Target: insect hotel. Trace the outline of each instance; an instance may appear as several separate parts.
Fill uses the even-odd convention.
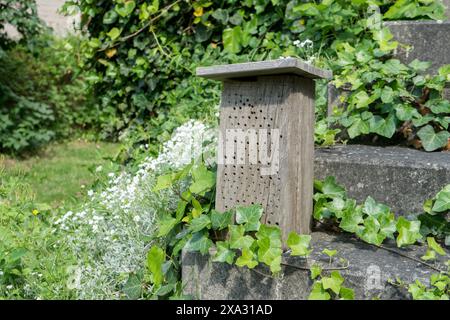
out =
[[[280,226],[284,240],[291,231],[305,234],[309,233],[313,205],[314,125],[315,79],[332,77],[331,72],[316,68],[298,59],[288,58],[276,60],[205,67],[197,68],[198,76],[223,82],[220,110],[220,131],[218,151],[218,163],[216,205],[216,210],[225,211],[241,205],[261,204],[264,208],[263,223]]]

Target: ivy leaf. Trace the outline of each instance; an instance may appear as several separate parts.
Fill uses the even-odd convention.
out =
[[[436,258],[436,252],[432,250],[429,249],[427,250],[425,255],[421,257],[421,259],[427,261],[431,260],[435,260]]]
[[[366,121],[359,117],[356,117],[351,126],[347,130],[348,133],[350,138],[352,139],[360,135],[364,134],[368,134],[370,131],[370,127],[368,121]]]
[[[326,248],[321,252],[325,254],[329,257],[330,258],[331,258],[337,254],[337,250],[331,250]]]
[[[230,244],[230,248],[235,249],[240,249],[249,248],[253,245],[254,239],[248,235],[244,235],[245,231],[245,227],[242,225],[230,225],[229,228],[230,233],[229,234],[230,239],[229,240]]]
[[[209,238],[207,232],[205,232],[199,231],[201,232],[194,233],[187,243],[186,242],[185,249],[188,251],[193,252],[198,251],[204,255],[208,253],[209,249],[213,244],[213,243]]]
[[[133,11],[134,10],[136,5],[135,2],[135,1],[130,0],[132,1],[127,1],[121,6],[116,6],[115,11],[122,17],[126,17],[130,15]]]
[[[218,8],[220,9],[215,10],[212,14],[213,17],[224,25],[226,25],[228,21],[229,17],[228,11],[224,9]]]
[[[207,191],[214,187],[216,181],[215,174],[207,169],[204,164],[202,164],[193,169],[192,174],[194,182],[189,189],[192,193],[202,195]]]
[[[314,283],[314,284],[310,294],[308,298],[308,300],[330,300],[331,298],[330,294],[324,289],[321,281],[318,281]]]
[[[382,89],[381,95],[381,99],[383,103],[391,103],[394,99],[394,90],[390,87],[387,86]]]
[[[396,240],[397,242],[397,246],[400,247],[407,245],[414,244],[418,240],[422,238],[420,231],[420,221],[411,221],[407,220],[403,217],[399,217],[396,228],[399,233]]]
[[[203,214],[198,217],[190,221],[189,226],[189,230],[194,233],[202,230],[211,226],[211,221],[208,215]]]
[[[340,274],[338,271],[334,271],[331,273],[331,277],[323,277],[321,281],[322,281],[322,285],[324,290],[331,289],[335,294],[339,294],[339,293],[341,289],[341,286],[344,281],[344,279]]]
[[[104,14],[103,19],[103,24],[112,24],[117,20],[118,16],[118,15],[114,10],[110,10]]]
[[[450,101],[446,100],[441,100],[437,102],[432,103],[430,107],[431,111],[436,114],[444,113],[445,114],[450,113]]]
[[[432,208],[432,211],[437,212],[443,212],[449,210],[450,210],[450,184],[449,184],[442,190],[436,195],[436,200]]]
[[[340,297],[345,300],[354,300],[354,290],[349,288],[343,287],[341,287],[339,294]]]
[[[281,240],[281,231],[278,227],[274,226],[270,226],[263,224],[260,227],[260,228],[256,234],[257,239],[262,240],[266,238],[268,238],[270,241],[271,246],[276,247],[280,247],[280,249],[282,245]]]
[[[228,227],[228,225],[232,224],[233,215],[233,211],[229,211],[222,213],[212,209],[211,214],[211,220],[212,228],[215,230],[222,230]]]
[[[384,118],[380,116],[375,116],[370,119],[369,122],[370,131],[371,131],[380,135],[384,137],[391,138],[395,132],[396,130],[396,124],[394,116],[392,114],[385,118]]]
[[[387,52],[393,50],[398,46],[398,42],[396,41],[390,41],[393,39],[393,35],[387,27],[385,27],[380,29],[373,32],[373,39],[378,42],[381,51]]]
[[[153,246],[152,246],[147,255],[147,266],[150,271],[152,275],[154,285],[156,288],[160,286],[163,282],[163,269],[162,267],[165,260],[165,255],[164,250],[159,247],[155,245]]]
[[[308,250],[310,243],[311,239],[311,235],[299,235],[295,232],[291,232],[288,237],[287,242],[288,247],[292,250],[291,255],[294,256],[308,256],[311,252],[313,250]]]
[[[117,39],[120,35],[121,34],[121,30],[119,30],[119,29],[115,27],[111,29],[107,34],[113,41]]]
[[[131,274],[128,278],[128,279],[123,288],[123,292],[125,293],[128,298],[128,299],[135,300],[141,297],[142,290],[142,286],[140,278],[136,275],[135,274]]]
[[[356,233],[363,228],[360,224],[364,222],[362,210],[361,206],[358,206],[354,208],[352,207],[347,210],[344,211],[340,222],[339,227],[345,231],[352,233]]]
[[[421,61],[417,59],[414,59],[408,66],[412,68],[414,71],[418,73],[426,71],[431,65],[431,62],[425,61]]]
[[[241,207],[236,208],[236,223],[241,224],[245,224],[245,231],[258,231],[260,227],[260,220],[263,213],[263,208],[259,205],[251,205],[253,206]]]
[[[400,104],[395,106],[396,114],[397,118],[401,121],[409,121],[415,117],[420,117],[420,115],[417,110],[411,106],[407,105]]]
[[[167,235],[175,226],[178,222],[178,220],[177,219],[172,217],[169,215],[164,215],[164,216],[159,222],[158,237],[163,237]]]
[[[431,125],[426,125],[417,132],[418,137],[421,139],[423,146],[426,151],[433,151],[446,146],[450,137],[450,133],[447,131],[441,131],[436,133]]]
[[[219,241],[217,242],[216,243],[217,251],[213,258],[212,257],[212,261],[219,262],[225,262],[231,265],[234,262],[235,252],[229,249],[229,243],[223,241]]]
[[[364,228],[357,233],[358,237],[367,242],[367,243],[374,244],[378,246],[382,244],[382,243],[386,237],[386,236],[380,233],[380,225],[378,221],[375,217],[370,216],[364,219]]]
[[[223,36],[222,34],[224,48],[225,50],[231,53],[237,53],[241,50],[242,34],[242,30],[240,26],[236,26],[232,28],[228,28],[223,31]]]
[[[446,253],[442,247],[437,243],[434,237],[427,237],[427,241],[428,247],[435,251],[437,253],[442,256],[445,256],[446,254]]]
[[[171,173],[169,174],[158,176],[156,185],[152,188],[153,192],[155,192],[166,189],[172,186],[174,182],[174,177],[175,177],[174,173]]]
[[[248,249],[249,248],[245,248],[242,250],[242,254],[236,261],[236,265],[240,267],[246,266],[250,269],[252,269],[258,265],[258,263],[255,258],[256,258],[255,255],[252,250]]]
[[[323,182],[321,186],[321,192],[325,195],[330,198],[339,197],[345,197],[345,189],[341,186],[336,183],[335,179],[336,178],[332,176],[328,176]]]
[[[281,256],[282,252],[281,245],[282,247],[281,238],[281,230],[277,227],[273,226],[261,225],[260,230],[256,233],[258,248],[258,260],[268,265],[273,273],[281,272]]]
[[[320,265],[316,264],[315,264],[310,267],[311,274],[311,279],[313,280],[320,276],[321,276],[322,272],[322,267]]]
[[[282,251],[281,247],[276,246],[273,242],[271,242],[270,238],[265,238],[257,240],[257,242],[259,247],[258,252],[258,260],[263,263],[269,266],[272,273],[276,273],[281,271],[281,257]]]

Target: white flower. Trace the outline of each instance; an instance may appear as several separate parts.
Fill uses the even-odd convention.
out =
[[[87,193],[88,196],[91,197],[94,195],[94,191],[93,190],[89,190]]]
[[[101,165],[96,168],[96,172],[100,172],[104,169],[103,168]]]
[[[8,285],[7,284],[6,289],[9,290],[13,289],[13,285]]]

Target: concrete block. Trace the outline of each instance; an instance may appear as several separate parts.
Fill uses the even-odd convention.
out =
[[[354,198],[361,202],[369,196],[390,206],[397,215],[414,215],[423,213],[423,202],[432,197],[446,185],[450,183],[450,152],[438,152],[430,153],[402,147],[378,147],[359,145],[341,145],[328,148],[315,148],[315,179],[323,179],[328,176],[335,176],[337,181],[346,188],[349,197]]]
[[[222,263],[215,263],[210,261],[209,257],[194,253],[184,252],[182,260],[182,277],[186,294],[192,295],[195,299],[214,300],[218,299],[231,300],[239,299],[246,300],[274,299],[279,300],[300,300],[308,298],[313,282],[310,278],[308,267],[317,262],[325,268],[339,267],[338,258],[348,259],[348,268],[339,271],[345,279],[344,286],[349,287],[355,290],[355,299],[406,299],[410,296],[403,290],[388,283],[389,279],[400,278],[407,283],[412,283],[417,279],[428,285],[430,275],[437,272],[417,262],[386,250],[369,245],[353,238],[348,234],[329,234],[315,231],[312,235],[312,242],[313,252],[307,259],[296,257],[283,257],[283,262],[291,265],[298,266],[306,270],[300,270],[291,266],[283,265],[281,275],[275,278],[271,277],[269,271],[264,266],[251,270]],[[418,246],[412,246],[402,252],[417,258],[424,254],[426,247]],[[338,253],[331,265],[327,256],[322,253],[325,248],[338,250]],[[390,249],[397,250],[394,243],[386,244]],[[444,258],[436,264],[442,266]]]

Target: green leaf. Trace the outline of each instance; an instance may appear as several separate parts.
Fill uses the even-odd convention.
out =
[[[349,288],[343,287],[341,287],[339,294],[340,297],[345,300],[354,300],[354,290]]]
[[[387,237],[381,233],[380,232],[380,224],[376,218],[371,216],[370,216],[364,219],[364,228],[360,230],[357,234],[361,239],[368,243],[377,245],[381,245],[384,240]]]
[[[401,121],[409,121],[415,117],[420,117],[420,115],[417,110],[418,109],[413,108],[412,106],[399,104],[395,106],[396,114],[397,118]]]
[[[209,248],[213,245],[213,242],[209,239],[208,234],[207,232],[199,231],[201,232],[194,233],[185,246],[185,250],[193,252],[198,251],[204,255],[208,253],[209,252]]]
[[[236,265],[240,267],[242,267],[246,266],[250,269],[252,269],[258,265],[258,263],[256,259],[255,260],[256,256],[249,248],[245,248],[242,250],[242,254],[236,261]]]
[[[13,263],[18,261],[29,252],[26,248],[15,248],[9,253],[8,258],[8,262],[12,264]]]
[[[380,29],[375,29],[373,32],[373,39],[378,42],[381,51],[388,52],[397,48],[399,42],[395,41],[390,41],[393,39],[393,35],[387,27],[384,27]]]
[[[265,238],[259,239],[257,241],[259,247],[258,252],[258,260],[263,263],[264,263],[270,267],[271,272],[276,273],[281,271],[281,259],[282,249],[270,241],[270,238]]]
[[[334,271],[331,273],[331,277],[323,277],[321,281],[322,281],[322,285],[324,290],[331,289],[335,294],[339,294],[339,293],[341,289],[341,286],[344,281],[344,279],[340,274],[338,271]]]
[[[440,100],[436,102],[433,102],[430,107],[431,111],[436,114],[438,114],[442,113],[446,114],[450,113],[450,101],[446,100]]]
[[[321,276],[322,272],[322,267],[320,265],[316,264],[315,264],[310,267],[311,274],[311,279],[313,280],[320,276]]]
[[[421,257],[421,259],[427,261],[431,260],[435,260],[436,258],[436,252],[432,250],[429,249],[427,250],[425,255]]]
[[[230,248],[235,249],[239,249],[250,248],[255,240],[251,237],[248,235],[244,235],[245,231],[245,227],[242,225],[230,225],[229,228],[229,236]]]
[[[403,217],[399,217],[396,228],[399,233],[396,240],[397,242],[397,246],[400,247],[413,244],[418,240],[422,238],[420,231],[420,221],[411,221],[407,220]]]
[[[307,256],[313,251],[308,249],[310,244],[311,239],[311,235],[299,235],[295,232],[291,232],[288,237],[287,242],[288,247],[292,250],[291,253],[292,256]]]
[[[122,17],[126,17],[130,15],[132,13],[136,6],[135,1],[129,0],[131,1],[127,1],[122,5],[117,5],[115,8],[116,12]]]
[[[450,210],[450,184],[449,184],[436,195],[436,200],[432,208],[432,211],[437,212],[443,212],[449,210]]]
[[[323,253],[327,255],[327,256],[331,258],[337,254],[337,250],[331,250],[326,248],[321,252]]]
[[[231,225],[233,220],[233,212],[231,211],[227,211],[223,213],[219,212],[215,210],[211,210],[211,218],[212,228],[215,230],[222,230],[228,227],[228,225]]]
[[[225,50],[231,53],[237,53],[241,50],[242,36],[242,30],[240,26],[236,26],[232,28],[228,28],[223,31],[223,36],[222,34],[224,48]]]
[[[179,221],[175,218],[174,218],[169,215],[164,215],[162,219],[159,222],[158,237],[163,237],[167,235],[177,224]]]
[[[341,186],[337,184],[335,178],[332,176],[328,176],[323,182],[322,186],[320,191],[325,195],[330,198],[339,197],[345,197],[345,189]]]
[[[258,231],[260,227],[260,220],[263,213],[263,208],[259,205],[251,205],[253,206],[241,207],[236,208],[236,223],[240,224],[244,224],[245,228],[245,231]]]
[[[150,271],[152,275],[154,285],[156,288],[160,286],[163,282],[163,270],[162,266],[165,261],[165,254],[164,250],[159,247],[155,245],[153,246],[152,246],[147,255],[147,266]]]
[[[228,242],[221,241],[217,241],[219,242],[216,242],[217,251],[213,258],[212,257],[212,261],[217,262],[225,262],[231,265],[233,263],[235,255],[234,251],[230,250]]]
[[[417,59],[414,59],[408,66],[412,68],[415,72],[423,72],[427,70],[431,65],[431,62],[425,61],[421,61]]]
[[[382,136],[387,138],[391,138],[394,134],[396,130],[396,124],[394,116],[392,114],[385,118],[384,118],[380,116],[375,116],[370,119],[369,122],[370,131],[378,134]]]
[[[447,145],[450,134],[448,131],[441,131],[436,133],[431,125],[426,125],[418,131],[417,135],[421,139],[423,146],[426,151],[433,151],[443,147]]]
[[[113,41],[117,39],[120,35],[121,34],[121,30],[119,30],[119,29],[115,27],[111,29],[107,34]]]
[[[368,134],[370,131],[370,127],[368,121],[366,121],[359,117],[356,117],[353,122],[352,124],[347,130],[348,133],[350,138],[352,139],[360,135],[364,134]]]
[[[324,289],[321,281],[318,281],[314,283],[314,284],[310,294],[308,298],[308,300],[330,300],[331,298],[330,294]]]
[[[446,253],[442,247],[437,243],[434,237],[427,237],[427,243],[429,248],[433,250],[437,253],[442,256],[445,256],[446,254]]]
[[[194,233],[210,227],[211,226],[211,222],[210,217],[204,214],[203,214],[198,217],[191,220],[189,224],[189,230]]]
[[[125,293],[128,298],[128,299],[135,300],[141,297],[142,290],[142,286],[141,281],[137,275],[131,274],[128,278],[128,279],[123,288],[123,292]]]
[[[154,192],[155,192],[166,189],[172,186],[173,184],[175,175],[172,173],[169,174],[158,176],[156,185],[154,186],[153,191]]]
[[[360,231],[363,227],[361,225],[364,221],[361,210],[359,210],[355,213],[351,212],[346,212],[344,213],[340,222],[339,227],[343,230],[352,233],[356,233]]]
[[[275,226],[270,226],[263,224],[260,227],[260,228],[256,234],[256,238],[261,240],[267,238],[270,240],[271,246],[276,247],[280,247],[280,249],[282,245],[281,240],[281,231],[279,227]]]
[[[211,190],[211,188],[215,186],[216,181],[215,174],[207,169],[203,163],[193,169],[192,173],[194,182],[189,189],[192,193],[202,195],[207,191]]]
[[[394,90],[390,87],[384,87],[382,90],[381,95],[381,99],[383,103],[391,103],[394,99],[395,93],[394,95]]]

